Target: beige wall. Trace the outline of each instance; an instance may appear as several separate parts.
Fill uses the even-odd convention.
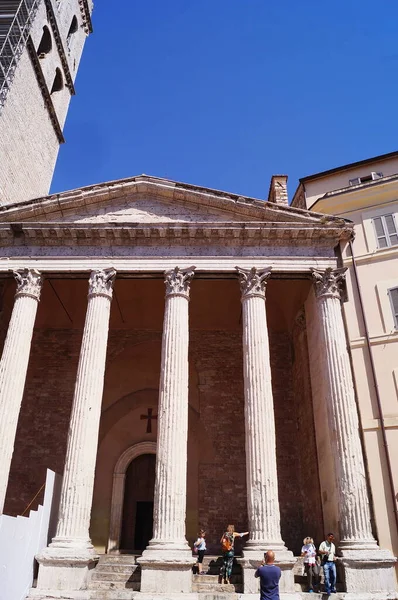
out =
[[[388,445],[388,450],[384,446],[370,358],[365,335],[365,330],[349,246],[342,248],[344,266],[348,267],[347,278],[348,301],[344,303],[344,311],[352,357],[357,394],[372,496],[377,537],[381,547],[390,549],[398,555],[398,537],[394,513],[394,504],[398,497],[398,470],[395,465],[398,454],[398,333],[394,321],[387,289],[398,286],[398,245],[378,250],[372,219],[377,216],[393,213],[398,227],[398,190],[396,180],[380,181],[334,194],[329,198],[318,201],[314,207],[317,212],[339,215],[355,223],[355,237],[353,247],[374,363]],[[312,206],[315,200],[326,193],[348,185],[348,180],[375,171],[382,171],[384,176],[390,176],[398,173],[398,159],[391,159],[383,163],[376,163],[357,169],[342,172],[305,184],[306,202],[308,207]],[[394,501],[388,474],[386,455],[388,451],[393,471],[395,500]]]
[[[349,180],[354,178],[367,176],[372,172],[382,172],[384,177],[390,176],[398,173],[398,157],[386,160],[382,160],[377,162],[339,171],[333,174],[318,178],[314,180],[305,183],[306,199],[307,207],[311,208],[316,200],[328,192],[349,187]]]

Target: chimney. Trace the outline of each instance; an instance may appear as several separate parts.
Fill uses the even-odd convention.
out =
[[[273,175],[271,179],[268,197],[268,201],[273,203],[288,206],[288,202],[287,185],[288,175]]]

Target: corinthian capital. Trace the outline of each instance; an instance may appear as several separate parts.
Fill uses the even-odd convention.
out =
[[[237,266],[235,267],[239,274],[241,292],[242,294],[242,300],[246,298],[258,296],[259,297],[265,298],[265,293],[267,282],[271,274],[272,267],[268,267],[262,270],[258,270],[255,266],[250,269],[244,269]]]
[[[184,269],[177,267],[173,269],[165,272],[166,296],[173,295],[177,295],[189,298],[189,289],[190,283],[194,275],[195,265]]]
[[[29,269],[19,269],[13,272],[15,278],[17,283],[16,297],[21,296],[29,296],[39,301],[42,287],[43,283],[43,278],[40,272],[34,269]]]
[[[113,289],[113,285],[116,275],[116,270],[112,268],[100,270],[95,270],[91,272],[89,280],[89,291],[88,296],[104,296],[110,299],[112,298]]]
[[[313,268],[311,270],[314,283],[316,298],[326,297],[332,297],[340,299],[341,293],[341,283],[344,281],[347,268],[333,269],[329,267],[324,271],[320,271]]]

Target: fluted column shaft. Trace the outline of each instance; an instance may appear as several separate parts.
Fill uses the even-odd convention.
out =
[[[345,275],[345,269],[329,269],[323,272],[312,269],[315,287],[324,355],[322,376],[325,382],[326,395],[325,399],[332,442],[340,504],[340,520],[341,548],[353,548],[369,546],[377,546],[372,534],[364,461],[359,432],[359,424],[350,363],[346,342],[345,332],[340,303],[340,284]]]
[[[162,343],[161,370],[158,413],[158,429],[156,471],[154,502],[154,533],[150,545],[180,549],[187,549],[187,542],[185,536],[188,420],[188,351],[189,329],[188,320],[189,284],[194,272],[194,267],[182,271],[178,267],[166,273],[166,296]]]
[[[18,421],[25,384],[34,326],[42,285],[42,277],[38,271],[25,269],[14,272],[17,283],[17,291],[0,364],[0,502],[0,515],[3,511]]]
[[[112,297],[112,286],[116,273],[112,268],[102,271],[93,271],[90,276],[88,300],[88,304],[81,348],[71,417],[58,520],[56,535],[49,547],[70,547],[86,549],[92,547],[89,537],[89,530],[100,419],[104,380],[111,301]]]
[[[268,546],[275,550],[285,549],[280,530],[280,516],[276,462],[276,442],[268,333],[266,316],[265,293],[267,280],[271,273],[271,268],[260,271],[254,268],[249,271],[236,267],[240,275],[242,296],[243,346],[245,409],[245,433],[248,513],[250,538],[247,544],[248,549],[263,549]]]

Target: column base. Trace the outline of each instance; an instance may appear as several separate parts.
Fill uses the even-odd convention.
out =
[[[259,584],[259,579],[254,576],[256,570],[260,565],[266,551],[272,549],[275,553],[275,564],[281,568],[282,573],[279,586],[281,597],[285,600],[298,600],[302,597],[295,591],[294,576],[293,570],[296,560],[292,552],[288,550],[285,546],[278,544],[279,545],[264,544],[264,546],[251,544],[246,546],[243,551],[243,558],[237,558],[237,562],[241,565],[243,573],[244,595],[249,594],[259,594],[260,587]]]
[[[389,550],[382,550],[377,546],[371,549],[352,546],[351,547],[340,548],[341,556],[338,560],[343,567],[344,573],[344,582],[346,591],[345,600],[363,599],[392,600],[398,600],[398,592],[396,584],[395,571],[395,565],[397,560]]]
[[[54,538],[51,544],[36,556],[39,566],[37,585],[37,590],[47,591],[62,590],[68,591],[86,590],[89,582],[89,573],[95,566],[99,558],[94,549],[90,541],[81,541],[61,539]]]
[[[192,593],[192,567],[196,561],[187,543],[163,543],[156,540],[152,540],[141,557],[136,560],[141,565],[141,594],[169,594]]]

